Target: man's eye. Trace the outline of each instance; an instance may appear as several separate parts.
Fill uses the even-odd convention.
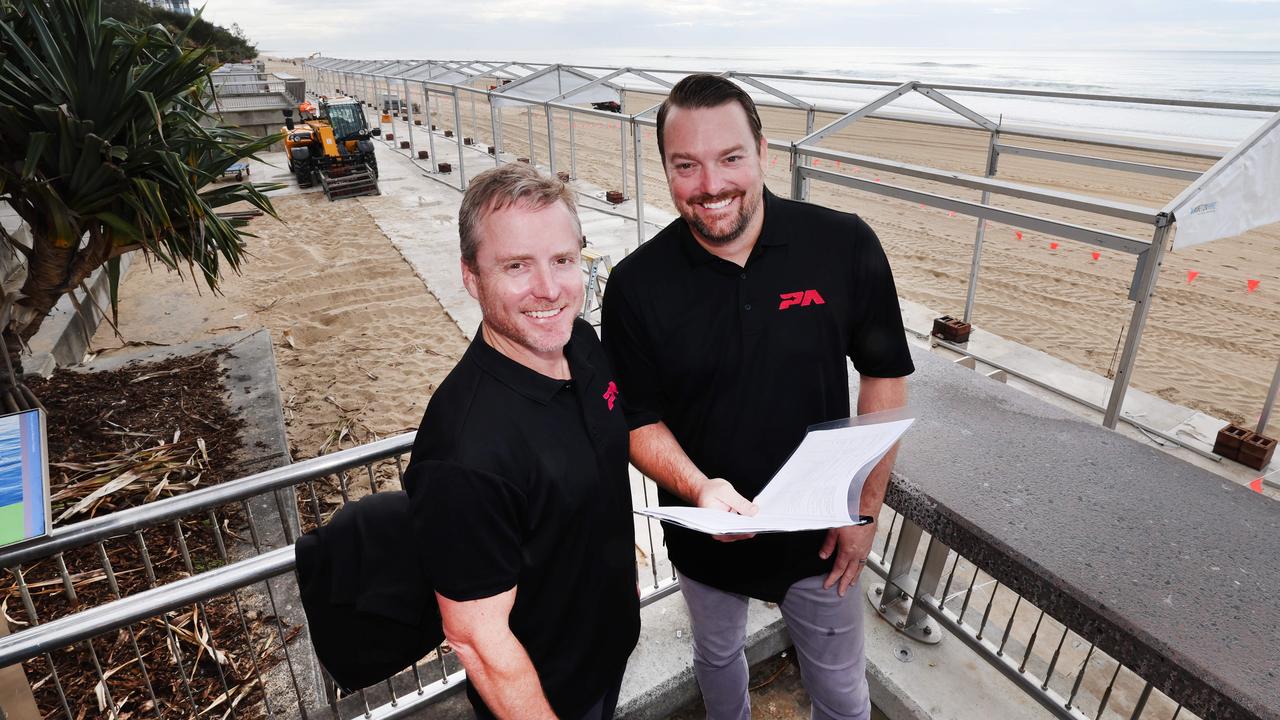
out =
[[[726,158],[726,162],[731,164],[740,161],[743,157],[739,155],[733,155]]]
[[[523,263],[510,263],[505,266],[508,271],[517,271],[523,268]]]
[[[687,171],[693,168],[693,163],[680,163],[676,166],[678,170]]]

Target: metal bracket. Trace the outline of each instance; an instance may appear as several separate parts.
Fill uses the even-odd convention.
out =
[[[885,584],[870,585],[867,591],[868,599],[881,617],[898,631],[916,641],[931,645],[941,642],[943,635],[940,625],[932,617],[926,616],[912,625],[907,625],[912,603],[911,597],[894,586],[893,593],[898,597],[884,602]]]

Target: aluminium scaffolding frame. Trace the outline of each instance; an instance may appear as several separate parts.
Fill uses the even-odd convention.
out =
[[[1280,131],[1280,106],[933,83],[888,81],[774,73],[728,71],[721,74],[764,96],[757,105],[805,112],[805,136],[793,142],[768,141],[768,148],[788,153],[792,172],[791,199],[808,200],[810,182],[818,181],[894,199],[911,201],[977,219],[963,315],[965,322],[972,321],[987,221],[998,222],[1133,255],[1136,260],[1128,297],[1134,304],[1124,337],[1123,349],[1105,406],[1057,388],[1047,388],[1102,413],[1104,426],[1112,429],[1121,420],[1212,459],[1217,457],[1121,413],[1131,378],[1159,272],[1176,220],[1172,211],[1179,199],[1155,208],[996,179],[1000,155],[1021,156],[1189,181],[1179,198],[1193,192],[1264,135]],[[627,132],[631,135],[635,185],[634,210],[639,244],[647,240],[643,192],[642,127],[655,127],[656,104],[632,115],[577,106],[568,101],[590,87],[603,84],[661,96],[673,83],[661,76],[683,76],[699,70],[529,63],[506,61],[373,60],[314,58],[303,65],[318,86],[368,99],[380,78],[388,85],[395,79],[420,83],[425,98],[429,84],[452,96],[455,126],[460,128],[459,93],[482,94],[489,103],[494,165],[501,163],[501,114],[492,101],[497,98],[529,106],[528,143],[535,147],[531,109],[541,107],[546,116],[549,170],[556,172],[553,110],[568,113],[571,174],[576,175],[574,115],[604,116],[619,123],[623,195],[627,186]],[[1272,114],[1250,138],[1232,148],[1131,138],[1106,138],[1043,126],[1014,126],[991,120],[954,99],[953,93],[1266,113]],[[819,142],[866,116],[909,123],[976,129],[989,134],[985,174],[971,175],[820,147]],[[1081,142],[1101,147],[1151,151],[1217,162],[1205,172],[1154,164],[1011,144],[1005,137]],[[993,194],[1150,226],[1149,240],[990,204]],[[886,88],[885,94],[853,110],[805,100],[770,83],[779,82]],[[841,162],[982,193],[978,202],[816,168],[813,160]],[[566,71],[583,80],[582,85],[542,98],[507,95],[507,89],[544,73]],[[959,117],[938,119],[891,113],[884,107],[911,93],[924,96]],[[1262,433],[1280,388],[1280,363],[1263,404],[1258,431]],[[816,112],[836,113],[840,118],[822,128],[814,130]],[[462,138],[458,132],[459,189],[466,190]],[[499,83],[486,91],[472,85],[478,78],[494,78]],[[953,349],[989,363],[963,347],[951,345]],[[623,84],[628,77],[641,81],[639,85]]]

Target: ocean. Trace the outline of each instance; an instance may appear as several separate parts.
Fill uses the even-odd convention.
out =
[[[1280,52],[1166,51],[1059,51],[817,47],[757,47],[696,50],[648,49],[564,49],[555,57],[542,53],[513,53],[525,61],[680,70],[733,70],[893,81],[917,80],[930,83],[994,86],[1030,90],[1123,95],[1280,106]],[[1234,144],[1248,136],[1269,116],[1265,113],[1231,110],[1164,107],[1044,98],[1006,97],[949,92],[958,101],[989,118],[1010,123],[1045,125],[1112,134],[1150,136]],[[884,93],[887,88],[846,86],[777,80],[773,85],[799,97],[850,110]],[[932,117],[955,116],[921,95],[913,94],[895,101],[889,108]],[[631,80],[625,84],[639,88],[647,84]]]

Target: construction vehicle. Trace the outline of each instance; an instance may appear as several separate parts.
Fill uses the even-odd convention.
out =
[[[304,102],[298,106],[299,120],[295,123],[292,109],[285,109],[284,141],[290,171],[296,176],[300,187],[310,187],[319,182],[330,202],[337,198],[379,194],[377,179],[378,170],[371,136],[381,135],[381,128],[370,129],[360,104],[351,98],[330,99],[320,96],[318,103]]]

